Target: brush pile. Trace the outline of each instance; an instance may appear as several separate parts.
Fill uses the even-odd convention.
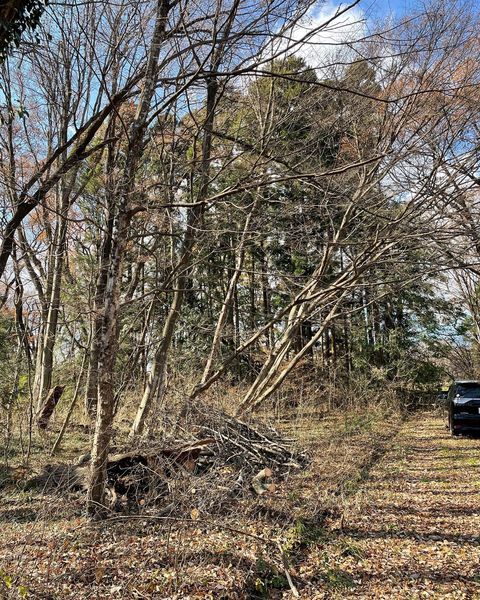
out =
[[[207,511],[228,503],[232,498],[253,493],[259,495],[273,491],[276,481],[286,478],[291,471],[303,468],[308,462],[307,456],[292,449],[292,441],[281,436],[274,428],[261,425],[253,426],[218,411],[209,410],[195,416],[195,426],[191,426],[184,439],[175,439],[159,444],[152,441],[132,450],[127,448],[123,452],[110,455],[107,465],[107,481],[110,506],[118,510],[132,510],[142,506],[163,505],[163,512],[172,512],[171,508],[183,505],[191,506],[193,496],[196,505]],[[85,490],[88,480],[90,457],[87,453],[74,465],[46,465],[40,473],[26,483],[26,489],[41,488],[45,491],[78,491]]]
[[[295,451],[292,446],[294,441],[283,437],[277,430],[270,426],[256,424],[255,427],[221,412],[211,411],[207,414],[201,415],[197,421],[198,433],[201,437],[208,436],[215,440],[215,448],[211,449],[210,456],[199,458],[198,467],[209,470],[219,466],[227,465],[247,475],[253,475],[261,469],[268,467],[279,477],[284,477],[293,469],[299,469],[305,466],[309,459],[303,454]]]

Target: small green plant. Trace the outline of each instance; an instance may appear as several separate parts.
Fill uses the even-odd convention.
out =
[[[310,546],[325,540],[326,538],[326,530],[317,523],[299,518],[295,522],[293,526],[287,531],[285,542],[283,545],[283,551],[288,554],[299,548]]]
[[[322,556],[322,560],[324,567],[324,569],[321,574],[321,578],[330,589],[335,590],[351,589],[356,585],[352,575],[345,571],[331,565],[329,553],[324,552]]]
[[[268,598],[271,590],[282,590],[288,588],[288,581],[276,568],[266,561],[263,557],[259,557],[256,564],[255,573],[255,578],[253,582],[254,591],[258,598]]]
[[[298,500],[300,498],[300,494],[295,490],[292,490],[288,492],[287,496],[289,500],[293,502],[294,501]]]
[[[345,540],[341,542],[341,555],[347,557],[345,556],[350,556],[355,558],[360,559],[364,558],[365,554],[362,548],[353,542],[349,540]]]
[[[349,495],[353,495],[358,491],[360,482],[361,481],[360,477],[354,477],[356,478],[346,479],[342,484],[342,486],[344,494]]]
[[[355,587],[355,582],[352,576],[348,572],[337,569],[332,568],[325,571],[323,575],[323,578],[328,587],[335,590],[348,589]]]
[[[26,598],[28,595],[28,588],[23,585],[16,585],[15,577],[7,573],[3,570],[0,570],[0,580],[9,591],[13,591],[16,590],[19,597],[22,598]]]

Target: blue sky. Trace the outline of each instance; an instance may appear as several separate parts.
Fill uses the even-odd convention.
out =
[[[408,8],[413,6],[419,3],[412,3],[411,0],[362,0],[360,5],[367,14],[372,11],[384,15],[392,14],[396,15],[400,15],[407,12]]]
[[[391,16],[398,17],[408,11],[411,0],[363,0],[348,11],[344,12],[332,21],[336,14],[349,6],[353,0],[318,0],[309,10],[306,17],[292,29],[292,37],[297,40],[302,39],[311,31],[316,31],[311,36],[306,44],[297,49],[295,53],[303,58],[308,65],[317,68],[322,68],[325,62],[328,63],[336,46],[348,40],[352,41],[360,39],[367,34],[371,24],[378,20],[382,21]],[[330,23],[326,28],[322,27],[326,23]],[[418,0],[414,4],[419,5]]]
[[[385,16],[392,14],[395,16],[400,16],[411,11],[420,9],[424,5],[428,6],[429,2],[428,0],[361,0],[360,6],[366,15],[373,13],[379,16]],[[463,1],[464,5],[472,7],[476,7],[480,6],[480,0],[459,0],[459,3]],[[338,6],[341,2],[335,2]]]
[[[406,14],[420,13],[434,3],[434,0],[362,0],[350,10],[340,15],[333,21],[330,20],[340,11],[347,8],[354,0],[318,0],[307,13],[306,18],[292,29],[294,39],[302,39],[311,31],[319,31],[312,34],[307,43],[296,51],[297,55],[302,56],[309,65],[318,68],[322,68],[322,59],[329,55],[329,49],[346,41],[354,41],[360,39],[378,27],[378,22],[382,23],[390,17],[396,20]],[[480,0],[455,0],[458,5],[463,4],[467,7],[480,7]],[[438,5],[447,7],[447,2],[438,1]],[[326,23],[330,23],[326,28],[321,27]]]

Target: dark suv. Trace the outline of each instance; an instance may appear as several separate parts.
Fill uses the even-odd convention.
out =
[[[459,435],[463,433],[480,433],[480,381],[456,381],[450,386],[447,399],[448,407],[448,423],[450,431],[452,435]]]

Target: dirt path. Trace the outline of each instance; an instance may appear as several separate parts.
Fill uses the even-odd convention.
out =
[[[357,493],[348,497],[343,532],[323,555],[330,590],[312,597],[413,599],[422,598],[480,598],[480,440],[464,438],[451,439],[441,418],[429,415],[420,415],[406,423],[391,443],[391,447],[370,472]]]

